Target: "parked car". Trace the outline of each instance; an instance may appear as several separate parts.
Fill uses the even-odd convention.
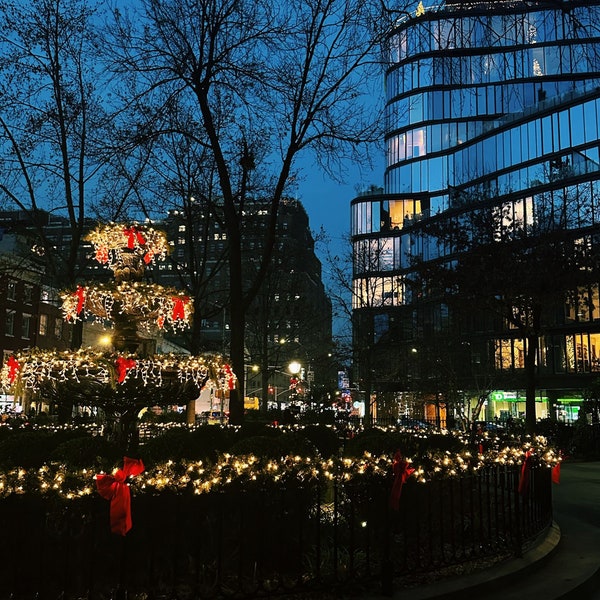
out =
[[[411,429],[418,430],[426,430],[431,429],[431,425],[426,422],[422,421],[409,417],[400,417],[397,422],[399,426]]]
[[[203,424],[223,424],[227,423],[228,417],[227,413],[220,411],[202,411],[198,417],[198,421]]]

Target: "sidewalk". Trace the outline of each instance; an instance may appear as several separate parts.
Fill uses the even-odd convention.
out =
[[[423,600],[464,598],[466,594],[477,595],[478,599],[491,600],[520,600],[524,598],[550,600],[580,600],[600,598],[600,462],[565,462],[561,466],[561,484],[553,485],[554,525],[535,547],[520,558],[514,558],[489,569],[415,588],[398,590],[393,595],[394,600]],[[385,600],[386,596],[371,595],[369,600]]]

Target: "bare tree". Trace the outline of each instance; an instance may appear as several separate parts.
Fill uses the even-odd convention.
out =
[[[102,66],[97,57],[97,41],[91,21],[98,15],[87,4],[73,0],[32,0],[32,2],[0,2],[0,11],[3,23],[0,48],[0,74],[2,81],[0,101],[0,192],[6,208],[16,209],[27,215],[37,234],[36,250],[45,257],[49,281],[56,286],[65,286],[75,282],[83,265],[79,251],[92,198],[97,197],[102,172],[107,166],[106,155],[102,152],[109,119],[102,93],[108,92],[105,85],[101,90]],[[62,252],[56,252],[56,240],[48,236],[47,213],[66,217]]]
[[[374,326],[375,314],[382,310],[387,310],[397,296],[398,291],[394,286],[398,283],[397,279],[386,275],[384,264],[389,257],[389,248],[384,240],[360,240],[353,250],[349,242],[346,246],[347,250],[333,251],[326,235],[323,231],[320,237],[324,250],[329,283],[328,289],[334,308],[335,317],[345,324],[341,328],[337,338],[339,349],[352,359],[354,376],[365,396],[365,423],[369,423],[371,419],[373,394],[376,380],[397,376],[389,371],[389,363],[378,349],[380,340]]]
[[[481,207],[468,213],[454,213],[429,223],[422,228],[421,235],[446,250],[446,255],[438,261],[414,260],[415,275],[411,280],[421,296],[432,301],[442,301],[453,307],[456,313],[477,312],[500,317],[500,328],[496,327],[498,339],[521,339],[523,344],[524,360],[522,367],[526,391],[526,428],[530,434],[536,429],[535,398],[540,360],[540,340],[544,332],[555,325],[557,309],[565,304],[585,305],[593,300],[588,290],[595,288],[600,266],[593,228],[579,228],[590,222],[588,211],[596,211],[598,200],[583,187],[576,194],[568,190],[543,194],[499,207],[483,194],[477,199]],[[488,358],[501,367],[502,359],[496,355]],[[464,205],[475,206],[475,198],[467,198]],[[561,175],[567,177],[569,172],[563,170]],[[562,176],[556,171],[551,177]]]
[[[230,401],[230,419],[235,424],[243,418],[244,340],[246,313],[268,269],[275,241],[278,207],[295,177],[295,159],[300,152],[311,149],[326,168],[339,174],[339,159],[350,154],[357,155],[360,143],[376,138],[377,115],[365,110],[362,100],[370,91],[364,80],[379,83],[373,62],[379,33],[385,29],[378,2],[356,2],[348,0],[305,0],[285,4],[270,0],[231,0],[171,1],[143,0],[140,14],[116,13],[119,73],[129,76],[132,106],[145,108],[137,113],[144,120],[136,129],[160,133],[154,126],[164,112],[180,105],[192,106],[202,136],[194,138],[209,151],[218,182],[217,191],[223,210],[228,246],[232,365],[242,389]],[[242,240],[245,209],[254,198],[269,198],[270,214],[259,268],[253,281],[246,282],[242,270]]]

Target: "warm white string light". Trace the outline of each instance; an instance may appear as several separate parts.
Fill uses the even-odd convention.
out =
[[[293,455],[283,456],[278,460],[258,457],[254,455],[233,455],[225,453],[213,464],[205,464],[201,461],[165,461],[132,478],[129,483],[136,494],[164,492],[201,494],[219,490],[232,486],[243,487],[281,481],[303,483],[317,480],[346,482],[365,477],[390,479],[393,469],[393,457],[387,454],[375,455],[367,453],[358,458],[346,458],[334,457],[326,459]],[[540,468],[551,468],[560,463],[560,457],[541,436],[517,446],[505,446],[474,455],[467,447],[458,452],[432,451],[419,459],[406,459],[414,469],[409,478],[421,483],[443,478],[454,478],[477,472],[486,467],[522,465],[527,452],[533,454]],[[73,470],[60,463],[49,463],[37,469],[14,468],[0,474],[0,497],[23,493],[58,494],[68,500],[91,494],[95,489],[94,479],[96,474],[88,469]],[[69,481],[68,490],[63,485],[64,481]]]
[[[123,355],[95,351],[91,349],[75,351],[43,351],[35,349],[14,354],[4,365],[0,372],[0,387],[8,393],[20,388],[37,390],[44,381],[74,381],[80,383],[87,379],[101,384],[114,383],[122,383],[127,379],[139,379],[142,385],[147,385],[151,381],[159,386],[164,379],[174,379],[180,382],[191,381],[201,389],[209,380],[217,389],[230,390],[235,387],[236,378],[230,366],[222,362],[222,356],[195,356],[171,354],[161,354],[146,358],[138,358],[133,355]]]

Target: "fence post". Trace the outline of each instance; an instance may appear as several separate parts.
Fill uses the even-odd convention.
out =
[[[393,563],[391,559],[391,551],[390,536],[392,535],[392,531],[390,515],[390,508],[386,506],[385,513],[384,542],[381,579],[381,590],[383,595],[392,597],[393,593]]]
[[[522,530],[521,507],[521,495],[519,491],[519,483],[520,471],[518,468],[513,471],[514,475],[513,480],[513,484],[515,503],[515,557],[520,558],[522,557]]]

